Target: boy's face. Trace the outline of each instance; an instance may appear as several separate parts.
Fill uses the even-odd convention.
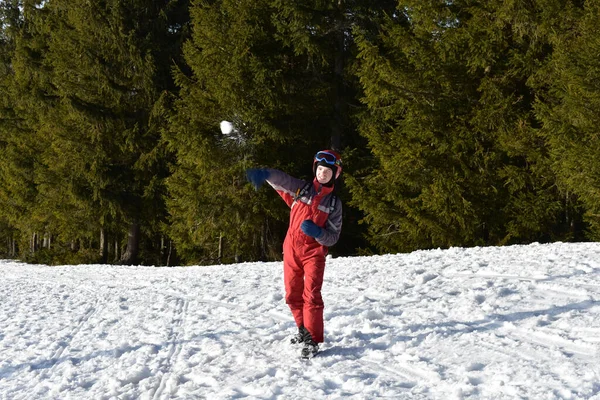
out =
[[[321,184],[327,184],[331,180],[333,176],[333,172],[330,168],[320,165],[319,165],[316,170],[316,175],[317,181]]]

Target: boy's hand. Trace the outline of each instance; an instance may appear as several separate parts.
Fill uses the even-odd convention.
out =
[[[255,169],[251,168],[246,171],[247,178],[249,182],[253,185],[257,191],[262,185],[269,177],[270,173],[267,169]]]
[[[318,239],[318,238],[322,236],[323,230],[323,229],[316,225],[313,221],[309,220],[306,220],[302,222],[301,226],[301,230],[307,235]]]

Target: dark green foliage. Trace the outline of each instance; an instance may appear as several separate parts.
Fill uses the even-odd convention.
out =
[[[600,3],[593,1],[585,3],[585,9],[571,8],[563,11],[566,28],[551,35],[551,40],[554,50],[553,60],[540,86],[544,88],[537,104],[538,115],[544,124],[543,131],[547,138],[551,149],[550,157],[559,179],[559,183],[565,192],[565,197],[568,201],[574,195],[582,201],[585,211],[585,219],[589,226],[589,238],[596,240],[600,239],[600,138],[597,133],[600,122],[600,61],[598,57],[600,50]]]
[[[358,73],[365,90],[364,101],[370,109],[361,119],[361,131],[369,140],[369,145],[375,157],[373,166],[350,181],[355,204],[365,211],[372,239],[382,249],[388,251],[409,250],[426,247],[486,244],[499,244],[563,238],[564,225],[559,219],[564,207],[547,155],[547,149],[533,112],[534,93],[529,81],[547,61],[551,53],[547,34],[563,2],[526,3],[494,2],[474,6],[467,2],[415,2],[405,1],[394,18],[388,18],[377,38],[362,36],[359,42],[361,66]]]
[[[170,197],[171,231],[179,252],[190,261],[209,263],[242,257],[246,259],[266,258],[269,253],[275,253],[269,239],[269,217],[257,211],[277,207],[273,196],[256,195],[245,182],[244,169],[257,162],[276,167],[290,159],[287,152],[295,143],[298,155],[305,154],[307,145],[320,135],[323,129],[314,113],[322,107],[314,99],[319,100],[318,92],[323,91],[318,71],[308,65],[304,58],[285,48],[275,37],[276,28],[271,21],[274,10],[267,1],[254,2],[225,1],[221,2],[197,2],[190,10],[195,29],[184,51],[187,63],[192,71],[191,78],[179,72],[177,81],[182,87],[181,99],[171,125],[169,143],[178,158],[169,181]],[[230,137],[219,133],[220,120],[233,121],[236,131]],[[219,261],[219,241],[226,247]]]
[[[348,79],[354,48],[349,36],[356,20],[367,19],[370,7],[351,8],[357,3],[302,2],[262,1],[226,1],[197,1],[190,11],[195,29],[185,48],[186,61],[191,70],[190,76],[179,73],[177,82],[182,86],[181,100],[172,121],[169,143],[178,156],[169,182],[170,194],[171,231],[180,251],[191,261],[217,262],[219,237],[224,237],[226,250],[223,254],[231,259],[237,255],[252,259],[278,258],[289,212],[273,192],[254,193],[244,178],[244,169],[256,165],[279,168],[297,177],[311,178],[312,157],[317,150],[355,141],[356,133],[350,125],[350,112],[347,107],[355,83]],[[236,131],[233,137],[222,136],[217,129],[221,120],[233,121]]]
[[[176,57],[178,48],[174,48],[166,16],[170,2],[142,1],[122,1],[98,2],[53,0],[46,5],[47,14],[40,20],[39,29],[46,30],[50,40],[44,64],[52,72],[51,79],[58,100],[51,110],[43,115],[43,125],[52,139],[54,153],[48,155],[49,181],[69,184],[60,194],[67,192],[72,196],[72,208],[59,215],[69,215],[71,224],[77,226],[77,234],[89,238],[97,236],[101,228],[112,236],[123,237],[129,226],[140,223],[143,235],[157,235],[161,221],[165,216],[162,182],[166,175],[166,154],[160,147],[160,131],[164,125],[161,91],[173,87],[166,75],[172,62],[171,54],[164,50],[170,48]],[[59,195],[54,184],[47,195],[53,204],[64,205],[64,200],[53,199],[53,195]],[[138,256],[128,251],[123,257],[123,262],[134,263]],[[78,215],[86,222],[74,220]]]
[[[44,147],[43,141],[39,140],[35,130],[38,122],[30,97],[35,96],[30,83],[34,78],[28,74],[24,73],[19,69],[25,59],[38,60],[40,50],[43,45],[32,40],[28,34],[29,27],[23,14],[31,9],[31,2],[24,4],[20,1],[7,1],[0,5],[1,28],[0,43],[0,116],[0,219],[3,223],[1,237],[19,244],[13,248],[23,251],[28,250],[28,238],[32,233],[41,228],[40,223],[34,215],[38,190],[35,184],[35,178],[42,168],[37,157]],[[26,52],[18,50],[26,48]]]
[[[121,242],[131,225],[140,221],[143,235],[158,238],[166,216],[163,181],[167,173],[168,156],[160,141],[160,133],[165,124],[165,91],[175,88],[170,72],[172,64],[179,56],[187,6],[186,2],[126,1],[71,1],[53,0],[24,9],[24,22],[18,32],[13,61],[14,75],[13,84],[24,96],[13,104],[13,112],[20,117],[28,114],[29,144],[34,165],[29,176],[35,192],[22,202],[27,204],[29,231],[47,232],[60,241],[55,244],[88,241],[98,246],[101,229],[107,240]],[[122,262],[134,263],[138,257],[129,247]],[[12,134],[13,140],[28,140],[24,132]],[[15,158],[22,157],[25,146],[20,146]],[[23,180],[8,178],[9,185]],[[8,168],[14,169],[18,162],[12,161]],[[25,216],[25,209],[12,214]]]
[[[9,0],[0,5],[0,256],[47,263],[118,262],[164,265],[279,259],[290,211],[269,187],[256,192],[245,180],[245,169],[260,166],[277,168],[310,180],[312,157],[318,149],[333,148],[343,152],[344,174],[337,191],[344,204],[343,233],[332,253],[342,255],[436,247],[508,244],[536,241],[596,239],[600,236],[600,145],[596,132],[600,107],[599,74],[598,3],[557,0],[471,2],[435,0],[376,1],[187,0]],[[232,121],[235,132],[226,136],[218,129],[222,120]]]

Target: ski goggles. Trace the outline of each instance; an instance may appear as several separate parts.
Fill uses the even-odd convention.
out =
[[[315,160],[321,162],[319,161],[323,161],[331,165],[340,165],[341,163],[334,154],[328,153],[329,152],[319,151],[315,156]]]

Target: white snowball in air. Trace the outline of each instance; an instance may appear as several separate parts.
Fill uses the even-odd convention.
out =
[[[230,134],[233,130],[233,126],[231,122],[227,121],[221,121],[220,126],[221,132],[226,135]]]

